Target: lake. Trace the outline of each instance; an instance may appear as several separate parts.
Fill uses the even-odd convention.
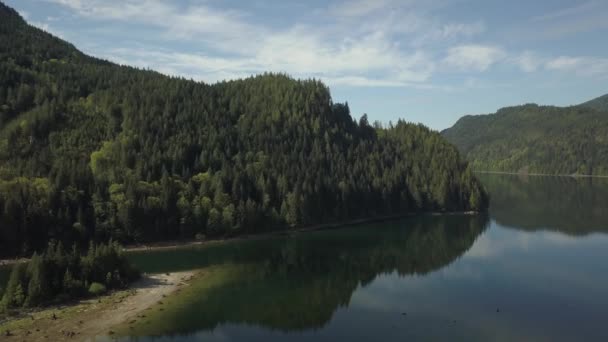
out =
[[[556,177],[527,177],[503,175],[479,175],[492,196],[490,214],[477,216],[454,215],[413,217],[391,222],[359,225],[345,228],[171,250],[131,253],[130,258],[143,271],[152,273],[202,269],[203,274],[188,287],[146,312],[146,318],[117,329],[119,341],[163,341],[363,341],[443,340],[458,341],[607,341],[608,337],[608,231],[608,179]]]
[[[375,339],[385,341],[422,340],[511,341],[608,340],[605,324],[608,310],[608,180],[494,175],[480,175],[493,197],[489,216],[425,216],[384,223],[361,225],[342,229],[168,251],[132,254],[132,260],[147,272],[166,272],[203,267],[206,273],[188,288],[164,303],[163,312],[157,307],[125,334],[124,340],[181,341],[193,339],[216,341],[333,341],[340,340],[363,341]]]

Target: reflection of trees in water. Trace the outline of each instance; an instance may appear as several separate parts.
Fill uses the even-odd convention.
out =
[[[572,235],[582,235],[597,232],[608,232],[608,179],[598,178],[548,177],[535,176],[529,177],[510,175],[496,175],[484,174],[479,176],[491,195],[491,205],[490,209],[491,217],[496,220],[499,224],[523,230],[538,230],[543,229],[557,231]]]
[[[255,262],[225,265],[216,272],[224,272],[222,281],[202,291],[197,289],[197,283],[191,287],[192,293],[174,299],[183,302],[178,309],[167,308],[158,318],[159,324],[146,324],[144,334],[157,334],[165,332],[188,332],[212,329],[221,324],[230,323],[255,325],[286,332],[320,328],[329,322],[335,311],[340,307],[348,306],[352,295],[358,286],[365,286],[374,280],[378,274],[396,272],[401,275],[425,274],[445,266],[467,251],[486,226],[489,219],[484,217],[462,216],[414,218],[397,223],[381,224],[365,228],[355,228],[304,234],[295,238],[278,241],[273,245],[262,244],[259,254],[264,256]]]

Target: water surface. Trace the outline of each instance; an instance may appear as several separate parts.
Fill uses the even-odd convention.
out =
[[[214,244],[193,248],[133,253],[129,257],[142,271],[152,273],[202,269],[203,275],[190,286],[146,312],[146,318],[119,328],[119,340],[156,341],[370,341],[436,340],[465,341],[608,341],[608,331],[605,327],[608,312],[608,179],[576,179],[568,177],[526,177],[503,175],[480,175],[492,196],[489,215],[475,216],[458,215],[414,217],[392,222],[360,225],[341,229]],[[7,273],[0,270],[0,278]]]
[[[146,318],[123,330],[124,340],[183,341],[192,339],[214,341],[333,341],[340,340],[363,341],[443,340],[482,341],[537,341],[608,340],[605,324],[608,313],[608,237],[608,180],[482,175],[482,179],[493,197],[489,217],[453,216],[411,218],[393,222],[357,226],[336,230],[170,251],[133,254],[132,260],[148,272],[163,272],[203,267],[205,274],[189,288],[150,310]]]

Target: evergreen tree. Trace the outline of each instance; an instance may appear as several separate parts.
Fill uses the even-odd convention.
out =
[[[400,121],[391,126],[371,125],[366,115],[354,121],[347,104],[333,103],[329,89],[319,80],[296,80],[282,74],[268,74],[210,85],[117,65],[85,55],[73,46],[26,23],[15,11],[0,3],[0,76],[0,144],[0,258],[42,252],[52,238],[66,246],[86,247],[91,242],[117,241],[127,243],[193,238],[198,235],[217,237],[369,217],[428,211],[456,211],[485,210],[488,197],[475,177],[467,174],[467,163],[460,158],[458,151],[429,128]],[[68,256],[44,265],[52,290],[62,287]],[[98,273],[98,266],[86,262],[82,270],[94,274],[95,282],[104,283],[108,272]],[[84,279],[70,266],[71,278]]]

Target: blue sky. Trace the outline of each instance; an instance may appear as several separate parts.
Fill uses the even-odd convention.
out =
[[[494,112],[500,107],[533,102],[541,104],[571,105],[608,93],[608,0],[510,0],[352,0],[312,1],[162,0],[4,0],[8,5],[17,9],[29,22],[73,43],[84,52],[113,61],[212,83],[219,80],[239,78],[268,71],[285,72],[297,78],[319,78],[330,86],[334,101],[348,101],[355,118],[366,112],[372,120],[395,121],[399,118],[414,122],[421,122],[434,129],[450,127],[462,115]]]

